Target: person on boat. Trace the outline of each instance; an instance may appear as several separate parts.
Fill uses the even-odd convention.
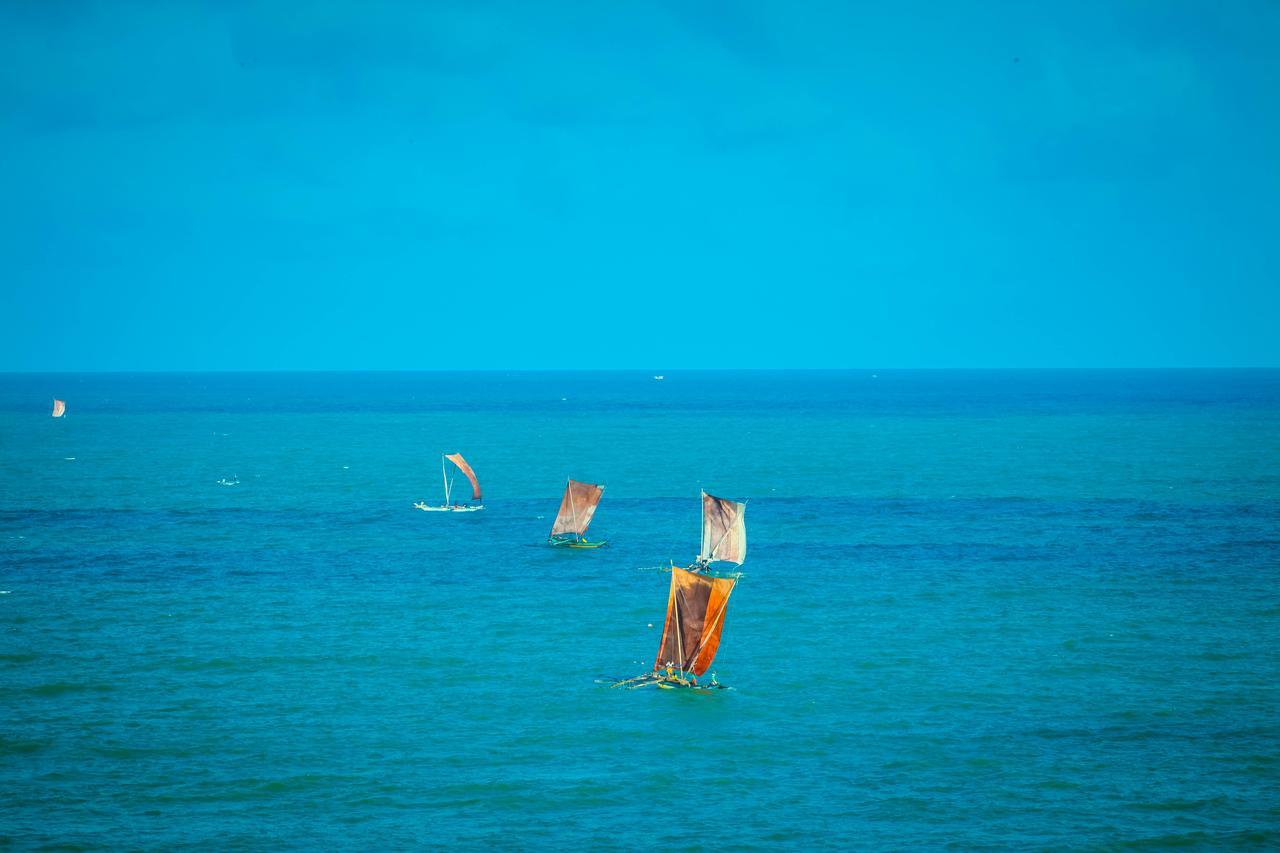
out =
[[[714,670],[711,674],[710,686],[715,687],[719,687],[717,680]]]
[[[673,670],[673,665],[669,662],[665,670],[666,680],[685,686],[697,686],[698,682],[696,676],[691,672],[686,674],[683,670],[677,675]]]

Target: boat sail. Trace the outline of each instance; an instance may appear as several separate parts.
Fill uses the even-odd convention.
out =
[[[677,681],[684,681],[686,672],[701,677],[710,666],[717,652],[729,598],[737,584],[738,577],[716,577],[672,566],[667,613],[662,638],[654,666],[654,672],[665,669],[670,677],[673,670],[678,671]]]
[[[601,500],[605,486],[577,481],[569,479],[567,483],[557,515],[547,541],[553,546],[580,549],[593,549],[608,543],[604,540],[595,542],[587,541],[585,535]]]
[[[741,573],[717,574],[711,568],[711,563],[730,563],[741,567],[746,556],[745,503],[719,498],[702,491],[702,541],[699,555],[690,567],[682,568],[672,565],[666,619],[652,674],[617,682],[613,686],[639,687],[652,684],[662,688],[716,689],[721,687],[713,673],[710,685],[699,685],[697,678],[706,674],[718,651],[729,599],[741,577]]]
[[[415,503],[415,508],[425,511],[471,512],[483,509],[481,488],[476,474],[460,453],[442,455],[441,461],[444,486],[444,505],[428,505],[422,501]],[[467,477],[472,487],[472,503],[462,503],[453,498],[453,480],[449,477],[448,462],[450,462]]]
[[[64,417],[66,408],[65,401],[54,398],[53,403],[51,417],[56,418]]]
[[[696,563],[704,567],[712,562],[731,562],[741,566],[744,562],[746,553],[745,513],[746,504],[716,497],[701,491],[703,515],[701,549]]]

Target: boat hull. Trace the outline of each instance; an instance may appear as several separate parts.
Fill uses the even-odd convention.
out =
[[[438,506],[430,506],[423,503],[414,504],[415,508],[425,512],[473,512],[485,509],[483,505],[467,506],[454,506],[450,505]]]
[[[626,689],[636,689],[644,687],[655,687],[659,689],[676,690],[690,690],[700,692],[709,692],[717,690],[730,689],[716,681],[702,684],[695,683],[689,678],[652,673],[632,678],[614,682],[611,687],[622,687]]]
[[[580,549],[594,549],[599,548],[608,544],[607,540],[602,540],[593,542],[585,540],[578,540],[549,538],[548,543],[551,547],[557,548]]]

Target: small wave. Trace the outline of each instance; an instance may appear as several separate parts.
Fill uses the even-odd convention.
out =
[[[90,684],[58,682],[33,686],[26,691],[30,695],[45,697],[56,697],[71,693],[90,691],[99,692],[110,692],[116,688],[107,684]]]
[[[103,757],[125,759],[164,757],[187,757],[194,754],[191,749],[184,748],[154,747],[145,747],[122,745],[97,745],[89,747],[91,751]]]
[[[1197,655],[1199,659],[1216,662],[1247,659],[1252,656],[1252,652],[1235,652],[1207,651]]]
[[[0,755],[16,755],[29,754],[40,751],[49,745],[47,741],[31,740],[19,740],[0,737]]]
[[[1184,800],[1169,800],[1145,802],[1135,802],[1130,804],[1131,809],[1143,811],[1164,812],[1180,812],[1197,811],[1209,806],[1218,806],[1227,802],[1227,798],[1223,795],[1204,799]]]

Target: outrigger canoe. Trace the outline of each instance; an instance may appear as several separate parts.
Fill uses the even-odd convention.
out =
[[[568,479],[559,509],[548,538],[548,544],[554,547],[577,549],[595,549],[607,544],[606,540],[592,542],[585,538],[585,534],[594,516],[602,497],[605,486]]]
[[[712,569],[715,564],[741,566],[746,556],[745,504],[712,496],[703,491],[701,495],[702,509],[702,539],[698,557],[687,569],[672,565],[667,612],[661,640],[651,673],[617,682],[611,686],[638,687],[652,684],[662,689],[719,689],[713,674],[711,685],[699,685],[697,679],[708,670],[718,650],[729,600],[742,574],[736,572],[724,574]]]
[[[420,500],[413,505],[416,509],[429,512],[474,512],[484,509],[480,484],[474,471],[460,453],[442,455],[441,461],[444,490],[444,503],[440,505],[429,505]],[[472,502],[464,503],[453,500],[453,482],[449,476],[446,461],[451,463],[466,476],[472,487]]]

